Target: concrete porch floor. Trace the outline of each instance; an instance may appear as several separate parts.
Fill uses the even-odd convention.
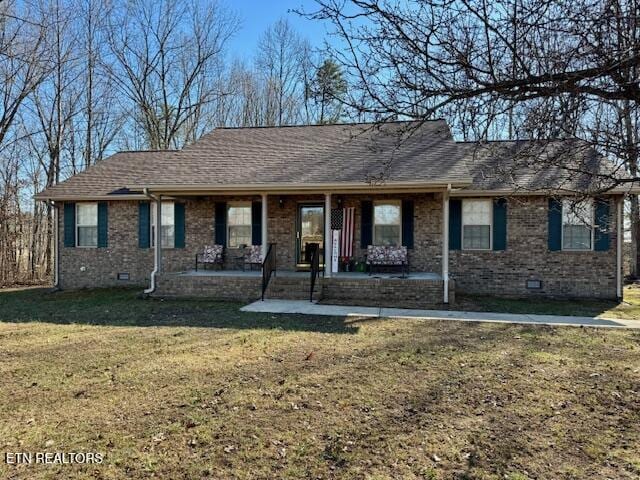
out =
[[[243,270],[190,270],[182,272],[176,272],[176,275],[189,276],[218,277],[261,277],[261,270]],[[401,273],[378,273],[371,275],[365,272],[338,272],[332,274],[332,278],[361,280],[372,279],[403,279]],[[442,280],[441,275],[431,272],[411,272],[404,277],[405,280]],[[284,278],[309,278],[310,272],[306,271],[276,270],[276,276]]]

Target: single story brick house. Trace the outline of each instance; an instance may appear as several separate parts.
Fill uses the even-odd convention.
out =
[[[242,128],[219,128],[180,151],[134,151],[118,153],[36,196],[53,204],[56,215],[56,285],[66,289],[140,284],[151,295],[180,295],[249,300],[261,297],[314,298],[330,303],[423,307],[455,302],[455,293],[534,296],[622,298],[621,231],[623,198],[632,188],[619,186],[594,196],[591,177],[582,170],[566,171],[545,160],[557,158],[599,171],[612,166],[578,141],[457,143],[444,120],[421,122]],[[578,201],[575,192],[585,192]]]

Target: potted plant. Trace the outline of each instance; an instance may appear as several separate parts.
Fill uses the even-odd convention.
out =
[[[348,272],[352,270],[350,268],[351,266],[349,257],[343,256],[341,256],[340,259],[341,270],[344,272]]]

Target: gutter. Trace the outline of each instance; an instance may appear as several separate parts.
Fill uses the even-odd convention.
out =
[[[33,199],[41,201],[67,201],[71,202],[84,201],[95,201],[104,200],[108,201],[121,200],[144,200],[147,198],[144,194],[112,195],[108,194],[104,195],[86,194],[88,195],[46,195],[42,193],[34,196]]]
[[[623,301],[622,257],[623,253],[623,239],[624,235],[623,218],[624,197],[620,197],[616,203],[617,210],[616,213],[616,263],[616,293],[619,301]]]
[[[440,191],[450,185],[455,188],[467,187],[471,185],[471,179],[463,179],[453,182],[445,180],[428,182],[420,181],[398,182],[388,182],[377,185],[364,182],[318,183],[304,183],[300,184],[290,183],[274,183],[236,184],[164,184],[126,185],[132,190],[143,190],[146,188],[161,191],[165,194],[182,194],[225,193],[234,194],[238,192],[259,192],[273,194],[297,193],[301,192],[310,193],[337,193],[360,192],[366,193],[386,191],[390,190],[401,191],[411,190],[419,192],[430,191]]]
[[[146,197],[156,202],[156,222],[154,250],[154,268],[151,273],[150,278],[150,287],[144,290],[144,294],[152,294],[156,289],[156,277],[160,270],[161,256],[161,250],[160,245],[161,239],[160,235],[161,211],[161,196],[155,196],[150,193],[148,188],[144,188],[143,192]]]

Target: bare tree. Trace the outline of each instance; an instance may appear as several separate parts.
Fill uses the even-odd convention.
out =
[[[21,141],[29,135],[15,128],[20,118],[20,114],[29,98],[50,71],[51,65],[47,51],[50,28],[49,19],[37,5],[21,2],[6,1],[0,4],[0,284],[22,281],[26,266],[25,257],[29,251],[26,247],[26,234],[29,230],[26,226],[27,215],[22,210],[22,191],[24,180],[22,175],[19,146]]]
[[[219,97],[220,92],[213,73],[221,67],[225,46],[238,27],[238,20],[218,4],[212,2],[189,4],[185,2],[134,0],[116,11],[112,17],[108,38],[113,62],[109,67],[111,78],[131,103],[133,118],[139,129],[145,135],[144,142],[148,148],[164,149],[181,147],[188,138],[193,138],[192,131],[197,124],[192,120]]]
[[[359,87],[368,93],[367,103],[354,105],[374,113],[405,115],[421,109],[429,116],[445,105],[464,99],[496,94],[516,102],[565,94],[594,96],[602,99],[640,101],[636,71],[640,65],[637,31],[628,31],[630,22],[637,21],[638,5],[634,2],[557,2],[550,0],[512,0],[492,2],[481,0],[463,0],[459,2],[414,1],[400,2],[317,0],[320,9],[306,16],[331,21],[344,46],[333,50]]]
[[[108,50],[107,45],[108,23],[113,7],[105,0],[78,0],[72,6],[78,13],[75,22],[77,50],[76,56],[80,69],[80,75],[77,81],[81,89],[83,107],[75,118],[76,125],[72,131],[74,145],[78,145],[83,161],[83,169],[104,158],[105,154],[121,130],[125,117],[119,104],[113,79],[108,74]]]
[[[13,124],[23,103],[48,74],[51,66],[47,56],[46,43],[49,30],[48,20],[37,9],[21,3],[19,10],[15,1],[0,2],[0,149]]]
[[[285,18],[281,18],[266,30],[259,41],[256,65],[264,80],[267,92],[266,99],[266,124],[271,125],[292,124],[298,120],[303,89],[302,82],[302,67],[303,41]]]
[[[302,12],[305,17],[330,21],[339,40],[328,52],[343,66],[350,85],[349,94],[342,99],[346,105],[375,119],[406,118],[421,120],[442,116],[452,120],[453,130],[465,139],[480,140],[503,138],[556,139],[578,137],[587,142],[579,144],[609,156],[616,164],[613,168],[594,172],[587,168],[579,172],[575,163],[563,164],[563,156],[536,160],[536,168],[564,168],[568,174],[598,176],[597,186],[602,192],[621,184],[638,181],[638,125],[635,119],[640,102],[640,3],[624,0],[559,2],[552,0],[482,0],[438,1],[315,0],[319,7],[313,12]],[[634,245],[639,246],[638,198],[631,197]],[[525,156],[523,163],[531,164],[533,160]],[[640,272],[640,265],[634,261],[635,272]],[[624,168],[629,176],[619,175]]]

